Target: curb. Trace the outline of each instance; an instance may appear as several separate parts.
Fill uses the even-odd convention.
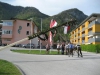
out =
[[[22,75],[26,75],[24,71],[17,65],[15,65],[21,73]]]

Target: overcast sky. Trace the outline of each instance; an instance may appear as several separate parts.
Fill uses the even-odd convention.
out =
[[[31,6],[37,8],[39,11],[50,16],[56,15],[57,14],[65,10],[67,10],[73,8],[77,8],[82,11],[83,11],[83,13],[89,16],[90,15],[93,13],[100,13],[100,0],[0,0],[2,2],[3,2],[16,6],[24,6],[22,7]]]

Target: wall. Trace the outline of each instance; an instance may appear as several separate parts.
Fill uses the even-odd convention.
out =
[[[31,31],[30,25],[29,27],[27,27],[27,23],[30,23],[30,21],[18,20],[17,19],[14,23],[13,30],[13,38],[12,43],[16,41],[18,41],[27,37],[28,36],[30,35],[26,35],[26,31]],[[29,40],[25,41],[20,44],[25,44],[29,43]],[[19,28],[21,25],[22,29]],[[19,32],[18,33],[18,31],[19,31]]]

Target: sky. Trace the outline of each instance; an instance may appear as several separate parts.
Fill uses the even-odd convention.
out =
[[[27,7],[27,6],[31,7],[35,7],[36,8],[41,12],[47,15],[51,16],[56,15],[62,12],[63,11],[74,8],[76,8],[83,12],[85,14],[89,16],[93,13],[100,13],[100,0],[0,0],[2,2],[3,2],[16,6],[20,6]]]

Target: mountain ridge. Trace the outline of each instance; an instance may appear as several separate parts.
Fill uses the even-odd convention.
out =
[[[3,20],[8,19],[15,18],[22,19],[26,19],[33,18],[34,22],[36,22],[37,25],[40,29],[40,18],[44,19],[42,20],[43,22],[42,21],[44,29],[50,28],[49,27],[50,21],[51,19],[55,19],[58,23],[59,25],[71,19],[75,19],[79,22],[77,24],[81,23],[87,16],[88,15],[86,15],[81,11],[76,8],[74,8],[62,11],[57,14],[56,14],[52,16],[50,16],[40,12],[37,8],[33,7],[29,7],[15,6],[11,5],[7,3],[0,2],[0,10],[1,8],[0,13],[0,20],[5,19]]]
[[[64,23],[69,20],[74,19],[78,20],[77,21],[77,25],[71,26],[70,31],[74,29],[79,24],[88,17],[88,16],[83,13],[83,12],[76,8],[74,8],[62,11],[57,14],[56,14],[52,16],[47,15],[39,11],[37,8],[33,7],[29,7],[15,6],[2,2],[0,2],[0,20],[4,20],[13,18],[24,19],[28,19],[33,18],[34,23],[35,22],[39,29],[41,29],[41,17],[42,19],[42,27],[43,29],[41,30],[45,30],[49,28],[51,19],[55,19],[57,21],[58,25],[60,25]],[[62,36],[66,36],[63,34],[62,35],[63,31],[63,26],[62,28],[58,28],[60,34],[61,32]],[[57,37],[59,37],[59,36],[58,34],[56,38],[54,38],[57,42]]]

